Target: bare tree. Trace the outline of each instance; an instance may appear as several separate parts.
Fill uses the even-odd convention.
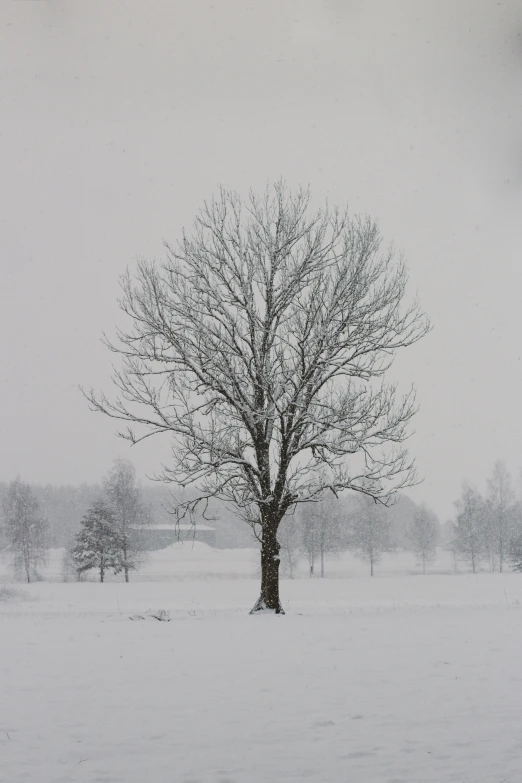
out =
[[[324,579],[325,571],[325,554],[339,549],[341,537],[339,529],[340,523],[340,517],[335,498],[327,497],[316,503],[310,503],[304,506],[302,513],[302,529],[303,545],[308,557],[310,578],[314,576],[315,561],[318,557],[320,561],[320,576]]]
[[[415,509],[415,511],[409,531],[409,539],[414,551],[418,558],[422,566],[422,570],[424,575],[426,574],[426,568],[427,564],[433,561],[435,557],[437,544],[439,539],[439,524],[436,516],[423,503]]]
[[[379,561],[383,553],[391,549],[391,527],[392,519],[386,508],[369,497],[361,497],[358,502],[356,511],[352,514],[351,523],[351,546],[359,556],[366,560],[370,566],[370,574],[373,578],[375,571],[375,566]]]
[[[319,554],[320,542],[320,517],[316,503],[309,503],[303,509],[301,513],[302,535],[303,548],[308,559],[309,573],[310,578],[313,578],[315,570],[315,563]]]
[[[129,572],[137,568],[143,556],[142,548],[140,544],[140,530],[145,524],[148,518],[148,513],[142,500],[140,488],[136,485],[136,476],[134,466],[128,461],[121,459],[117,459],[104,482],[105,493],[112,510],[113,518],[118,529],[121,548],[121,561],[124,574],[125,582],[129,582]]]
[[[444,549],[452,554],[453,562],[453,570],[454,574],[458,574],[458,554],[459,556],[458,545],[456,535],[456,525],[452,520],[448,520],[443,524],[444,538]]]
[[[499,571],[502,572],[507,549],[511,535],[511,529],[515,496],[512,486],[510,475],[504,462],[498,460],[494,466],[492,475],[488,482],[489,495],[488,500],[489,522],[491,529],[491,536],[495,544],[496,554],[498,558]]]
[[[184,234],[177,247],[168,246],[164,264],[140,262],[136,277],[124,276],[121,306],[131,323],[109,347],[122,356],[122,366],[114,378],[119,393],[113,401],[92,391],[86,393],[93,409],[128,423],[121,434],[134,443],[154,434],[169,433],[173,438],[172,463],[159,476],[182,487],[193,484],[199,486],[198,498],[179,502],[178,520],[215,498],[233,503],[261,542],[261,594],[253,610],[283,611],[279,596],[280,545],[276,536],[280,523],[293,506],[350,488],[385,502],[394,491],[415,481],[414,465],[403,445],[416,408],[413,390],[403,396],[382,380],[397,350],[413,344],[430,328],[416,302],[405,303],[407,276],[403,262],[395,260],[392,250],[383,250],[377,225],[369,219],[353,219],[345,212],[327,208],[311,211],[308,191],[291,192],[280,182],[259,198],[252,194],[245,204],[236,194],[224,190],[197,215],[192,235]]]
[[[290,514],[285,515],[278,529],[278,539],[281,549],[283,567],[287,573],[291,580],[294,578],[294,573],[303,547],[302,532],[300,521],[296,514]]]
[[[465,483],[462,488],[460,499],[455,503],[457,510],[456,523],[454,527],[454,545],[457,552],[469,562],[473,573],[475,573],[485,553],[484,524],[485,507],[484,502],[478,491]]]
[[[39,506],[29,485],[16,478],[9,486],[3,500],[4,526],[4,534],[7,550],[13,554],[13,564],[16,573],[23,574],[28,583],[38,578],[37,566],[45,562],[47,525],[40,513]]]
[[[514,516],[508,547],[507,556],[514,571],[522,572],[522,505],[520,501],[518,501],[515,506],[513,516]]]

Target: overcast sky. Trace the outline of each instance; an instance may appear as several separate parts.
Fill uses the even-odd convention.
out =
[[[349,205],[354,212],[370,213],[408,261],[412,286],[434,323],[433,333],[398,359],[394,374],[405,387],[415,382],[421,407],[410,444],[425,482],[411,496],[428,502],[445,519],[465,477],[482,487],[495,459],[504,458],[516,476],[522,466],[522,9],[519,1],[469,0],[216,0],[4,0],[0,5],[0,265],[0,481],[20,475],[30,482],[73,483],[98,481],[118,454],[132,458],[143,478],[167,455],[166,443],[153,440],[131,449],[114,435],[115,422],[90,412],[76,387],[82,383],[110,391],[110,356],[99,340],[103,328],[111,335],[118,318],[118,276],[139,256],[162,256],[161,238],[174,241],[218,183],[243,191],[282,176],[293,186],[310,183],[315,198]]]

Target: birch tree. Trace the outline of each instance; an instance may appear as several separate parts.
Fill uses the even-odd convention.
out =
[[[197,496],[177,504],[178,519],[192,516],[198,507],[204,512],[213,498],[232,503],[261,543],[261,593],[252,611],[283,612],[279,594],[280,545],[276,535],[284,515],[298,505],[349,489],[361,492],[384,503],[399,489],[415,482],[415,467],[404,445],[416,407],[413,389],[402,394],[384,378],[398,350],[416,343],[430,328],[416,301],[406,299],[407,274],[404,263],[382,244],[377,225],[368,218],[353,218],[347,212],[327,207],[312,210],[309,191],[291,192],[280,182],[258,197],[252,193],[246,201],[224,189],[197,214],[192,232],[184,232],[177,246],[167,245],[164,263],[140,261],[136,273],[123,276],[121,305],[129,324],[108,347],[122,358],[114,377],[117,393],[110,397],[87,390],[92,408],[122,421],[121,435],[133,443],[161,433],[172,437],[172,458],[157,477],[182,487],[198,486]]]
[[[12,553],[15,573],[23,575],[28,584],[38,578],[37,567],[45,562],[47,524],[40,512],[39,506],[29,485],[16,478],[9,486],[3,500],[3,530],[7,550]]]

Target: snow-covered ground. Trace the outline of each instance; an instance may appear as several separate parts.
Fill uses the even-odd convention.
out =
[[[283,581],[282,590],[287,616],[247,616],[259,587],[255,579],[210,578],[126,583],[42,583],[9,587],[17,592],[0,598],[0,782],[7,783],[277,783],[308,780],[317,783],[518,783],[522,778],[522,610],[522,575],[397,576]],[[171,622],[129,619],[160,608],[170,612]]]

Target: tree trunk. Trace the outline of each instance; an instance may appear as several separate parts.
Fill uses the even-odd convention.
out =
[[[104,581],[104,567],[103,562],[100,567],[100,582],[103,583]]]
[[[279,595],[279,586],[280,546],[277,540],[277,528],[274,524],[269,527],[265,527],[263,531],[261,554],[261,589],[260,596],[250,613],[251,614],[263,611],[270,611],[276,614],[284,614]]]
[[[27,582],[29,584],[31,580],[30,579],[30,561],[28,552],[26,546],[24,546],[23,557],[24,570],[25,570]]]
[[[321,559],[321,578],[324,578],[324,549],[322,545],[321,547],[321,553],[320,551]]]
[[[129,569],[127,559],[127,547],[125,546],[123,550],[124,562],[124,568],[125,582],[128,583],[129,581]]]

